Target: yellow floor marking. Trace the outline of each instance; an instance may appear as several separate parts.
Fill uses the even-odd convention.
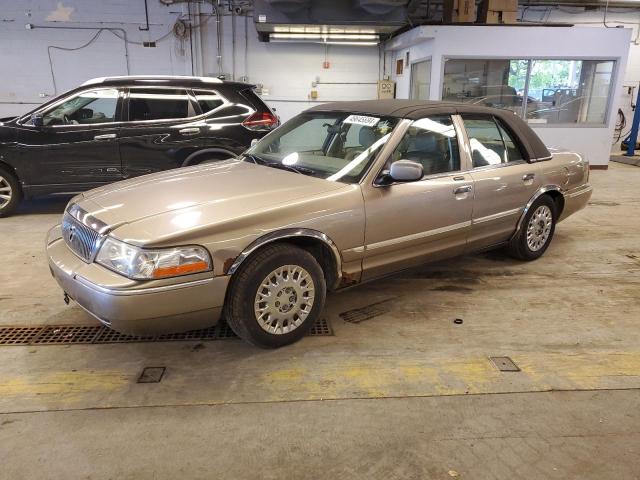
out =
[[[49,396],[69,400],[87,393],[103,391],[115,391],[130,382],[130,378],[120,372],[102,372],[53,372],[40,375],[23,375],[17,378],[4,379],[0,385],[0,397]]]

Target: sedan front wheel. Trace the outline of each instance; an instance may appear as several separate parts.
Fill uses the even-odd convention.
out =
[[[283,243],[266,246],[244,262],[234,276],[225,307],[225,314],[228,324],[238,336],[254,345],[266,348],[275,348],[295,342],[308,333],[322,311],[326,295],[326,283],[322,269],[312,254],[293,245]]]

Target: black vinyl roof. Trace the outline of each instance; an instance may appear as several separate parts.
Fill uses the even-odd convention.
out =
[[[388,116],[416,120],[431,115],[445,114],[478,115],[491,115],[501,120],[512,133],[516,134],[525,151],[526,159],[531,161],[547,159],[551,156],[550,152],[534,131],[530,128],[528,124],[510,110],[455,102],[418,100],[386,99],[382,100],[371,100],[336,102],[321,104],[306,110],[312,112],[347,112],[357,114],[380,116]]]

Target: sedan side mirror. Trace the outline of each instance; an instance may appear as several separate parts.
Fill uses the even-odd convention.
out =
[[[34,127],[39,128],[43,127],[44,125],[43,116],[40,114],[35,114],[31,116],[31,123]]]
[[[398,182],[410,182],[420,180],[423,176],[423,168],[421,164],[417,162],[409,160],[399,160],[391,164],[389,174],[392,180]]]

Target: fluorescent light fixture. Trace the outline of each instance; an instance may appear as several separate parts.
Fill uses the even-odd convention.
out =
[[[270,39],[279,39],[292,40],[296,39],[311,40],[322,40],[326,41],[337,40],[343,40],[356,41],[360,40],[367,41],[378,41],[379,39],[378,35],[370,34],[346,34],[324,33],[270,33]]]

